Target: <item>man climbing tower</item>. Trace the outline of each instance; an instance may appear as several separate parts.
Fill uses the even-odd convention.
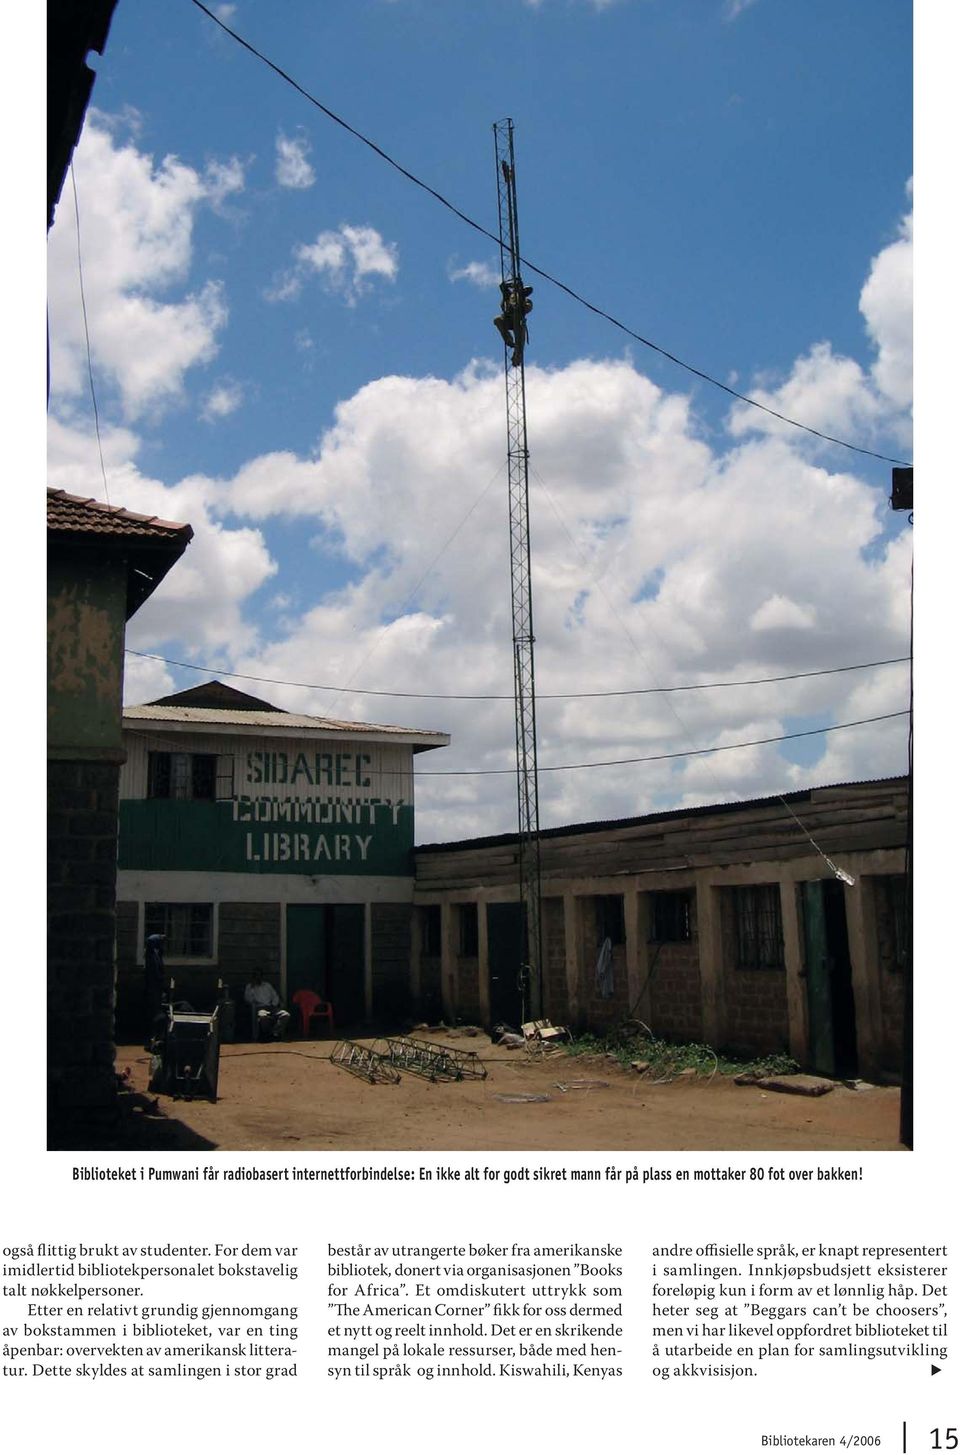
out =
[[[522,362],[524,346],[527,340],[526,317],[532,309],[532,287],[524,287],[521,279],[500,282],[501,298],[501,312],[493,321],[507,348],[511,349],[511,363],[515,368]]]

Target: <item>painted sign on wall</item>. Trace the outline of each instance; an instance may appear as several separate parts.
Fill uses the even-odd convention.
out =
[[[235,755],[150,752],[146,798],[124,798],[120,805],[119,868],[134,870],[185,870],[266,873],[412,875],[413,805],[406,797],[380,794],[377,781],[385,778],[367,752],[316,751],[311,744],[309,750],[248,750]],[[389,773],[391,786],[410,776],[395,769]]]

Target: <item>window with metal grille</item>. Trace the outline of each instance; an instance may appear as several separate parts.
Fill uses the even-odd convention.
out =
[[[625,931],[624,900],[622,895],[603,895],[595,897],[597,938],[598,945],[608,938],[613,946],[625,943]]]
[[[145,906],[145,938],[152,934],[165,935],[164,959],[212,959],[214,954],[213,935],[213,905],[200,903],[150,903]]]
[[[652,896],[651,941],[655,943],[671,943],[688,942],[692,939],[691,916],[691,893],[687,891],[656,892]]]
[[[479,952],[478,939],[478,912],[476,904],[463,904],[458,907],[459,953],[463,957],[476,958]]]
[[[780,969],[784,967],[784,952],[779,885],[742,886],[733,890],[734,913],[737,942],[737,964],[740,969]]]
[[[148,797],[184,800],[219,800],[232,798],[234,791],[234,764],[233,755],[175,752],[150,752],[148,766]]]
[[[421,910],[422,951],[425,956],[438,958],[441,954],[441,906],[424,906]]]

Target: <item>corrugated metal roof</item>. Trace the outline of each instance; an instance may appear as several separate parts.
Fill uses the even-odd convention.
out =
[[[363,723],[282,711],[235,710],[149,705],[124,707],[124,723],[182,724],[200,728],[207,726],[229,726],[262,731],[283,730],[288,736],[293,729],[355,737],[397,737],[431,746],[445,746],[451,741],[447,733],[403,726]]]
[[[540,840],[623,829],[682,819],[723,815],[766,807],[774,807],[782,803],[799,805],[811,802],[815,795],[861,788],[907,787],[907,777],[897,776],[876,780],[859,780],[789,791],[783,794],[747,799],[682,807],[618,819],[589,821],[539,830]],[[516,843],[518,836],[516,830],[506,833],[461,840],[414,845],[416,853],[439,853],[462,849],[483,849]]]
[[[118,506],[110,506],[90,498],[79,497],[48,487],[47,492],[47,524],[49,532],[131,538],[138,540],[155,540],[167,542],[189,541],[193,536],[192,526],[132,512]]]

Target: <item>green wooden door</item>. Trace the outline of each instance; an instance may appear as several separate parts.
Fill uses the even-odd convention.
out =
[[[322,905],[288,905],[287,910],[287,1001],[299,988],[309,988],[333,1004],[337,1027],[355,1025],[364,1019],[365,935],[364,905],[360,904],[326,904]]]
[[[836,1072],[836,1060],[831,969],[824,901],[824,886],[821,880],[801,884],[809,1033],[810,1058],[813,1069],[822,1074],[833,1076]]]
[[[326,929],[326,905],[287,905],[287,985],[286,992],[288,1005],[297,990],[305,988],[313,990],[322,997],[326,997],[327,972]]]

